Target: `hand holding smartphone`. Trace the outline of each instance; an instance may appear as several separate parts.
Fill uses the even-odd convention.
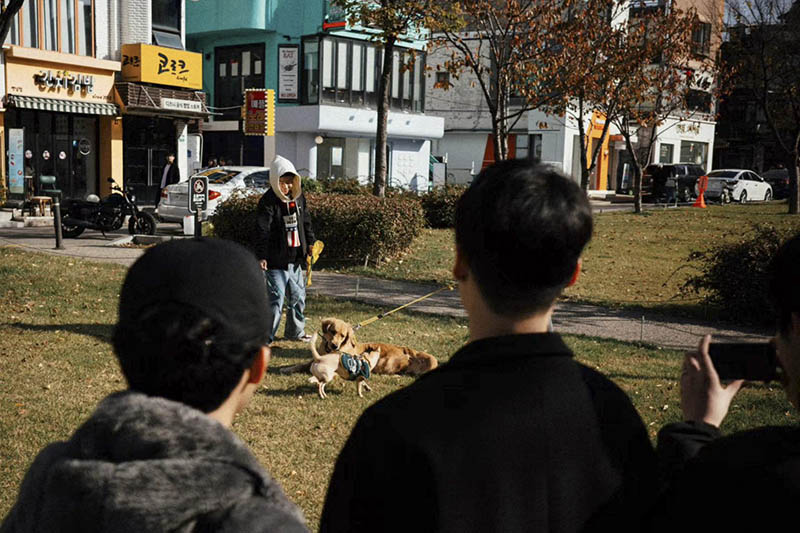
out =
[[[766,382],[777,380],[779,371],[774,345],[770,343],[710,343],[709,348],[709,355],[720,379],[725,381],[741,379]]]

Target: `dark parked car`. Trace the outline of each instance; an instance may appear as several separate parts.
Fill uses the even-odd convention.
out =
[[[783,168],[781,169],[772,169],[767,171],[762,174],[763,179],[771,185],[773,193],[775,199],[788,198],[790,190],[789,185],[789,178],[788,169]]]
[[[688,163],[666,164],[650,164],[645,168],[642,178],[642,196],[649,196],[652,201],[668,200],[670,188],[674,188],[674,193],[680,202],[689,202],[697,196],[697,179],[706,174],[702,166]]]

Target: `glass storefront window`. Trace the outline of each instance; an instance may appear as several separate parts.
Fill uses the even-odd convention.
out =
[[[75,45],[75,37],[74,33],[75,21],[75,3],[71,0],[62,0],[60,3],[61,17],[61,52],[65,53],[74,54],[76,50]]]
[[[708,143],[685,141],[681,141],[680,150],[680,162],[698,164],[705,168],[707,167]]]

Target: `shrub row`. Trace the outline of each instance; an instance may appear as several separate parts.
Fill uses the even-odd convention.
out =
[[[433,190],[421,196],[421,202],[425,216],[426,226],[433,228],[453,228],[455,223],[455,214],[457,202],[466,189],[466,186],[452,185],[434,188]]]
[[[698,294],[704,298],[705,302],[724,312],[725,319],[734,322],[770,325],[774,324],[775,314],[769,299],[769,264],[781,245],[794,235],[797,231],[779,230],[770,225],[759,225],[737,242],[718,245],[704,252],[693,252],[688,259],[689,263],[699,266],[699,273],[686,281],[683,287],[684,291]]]
[[[419,199],[404,196],[400,197],[380,198],[366,195],[355,198],[351,195],[306,193],[308,207],[316,237],[325,243],[323,258],[327,260],[363,261],[367,256],[373,261],[396,256],[406,250],[423,227],[424,218]],[[211,220],[216,236],[235,241],[254,249],[256,233],[256,207],[260,197],[235,195],[218,206]]]
[[[466,189],[464,185],[448,185],[444,187],[438,187],[431,191],[420,195],[396,189],[387,188],[387,197],[412,197],[419,198],[424,211],[425,225],[431,228],[454,228],[456,203]],[[321,178],[317,179],[303,178],[304,192],[320,192],[351,195],[372,195],[372,184],[361,184],[356,178]]]

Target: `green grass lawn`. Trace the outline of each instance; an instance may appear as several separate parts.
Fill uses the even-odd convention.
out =
[[[703,251],[719,243],[736,241],[749,231],[753,224],[768,223],[780,228],[793,228],[800,232],[800,217],[786,214],[786,203],[717,206],[712,204],[708,209],[686,208],[647,211],[643,214],[623,213],[605,213],[596,215],[594,237],[585,251],[582,276],[578,283],[566,292],[566,298],[603,305],[643,307],[681,314],[706,315],[696,296],[680,294],[680,286],[696,271],[685,261],[691,251]],[[437,230],[425,229],[405,256],[376,267],[346,266],[335,270],[382,278],[444,283],[452,282],[451,270],[454,254],[453,230]]]
[[[5,516],[14,501],[22,477],[37,452],[50,441],[67,438],[106,394],[125,387],[109,344],[124,267],[30,253],[9,247],[0,249],[0,411],[0,517]],[[317,526],[329,476],[336,457],[357,417],[369,404],[412,381],[409,377],[375,376],[371,381],[373,391],[360,400],[352,383],[333,382],[327,389],[329,398],[321,401],[306,376],[268,374],[262,387],[247,410],[237,418],[233,428],[304,512],[312,528]],[[680,417],[677,383],[681,353],[592,338],[567,337],[580,360],[604,372],[628,392],[653,436],[661,425]],[[361,341],[386,341],[409,345],[436,355],[442,363],[467,340],[466,321],[399,312],[358,332]],[[737,397],[724,428],[728,431],[764,424],[784,424],[794,420],[780,387],[749,386]],[[309,332],[324,317],[333,315],[354,322],[377,314],[379,308],[314,296],[308,304]],[[306,344],[279,340],[274,351],[272,367],[291,364],[311,357]]]

